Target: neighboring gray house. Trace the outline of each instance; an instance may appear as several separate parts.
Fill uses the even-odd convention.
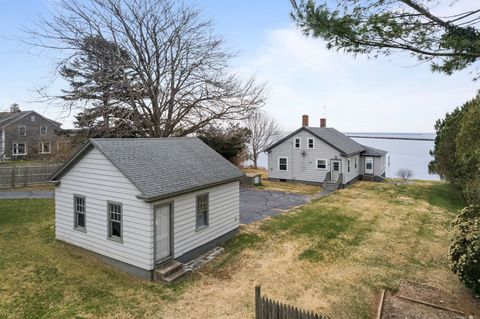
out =
[[[51,181],[55,183],[56,225],[56,239],[92,251],[104,261],[130,273],[146,279],[153,279],[155,272],[159,268],[168,270],[165,280],[170,281],[183,273],[178,262],[186,262],[234,236],[239,226],[239,180],[244,174],[237,168],[196,137],[179,138],[133,138],[124,139],[112,138],[92,139],[83,147],[52,176]]]
[[[58,132],[62,131],[61,127],[61,123],[51,120],[41,115],[34,111],[20,111],[17,105],[12,105],[10,112],[0,112],[0,160],[11,159],[44,159],[53,156],[59,151],[63,151],[67,142],[64,135],[59,135]]]
[[[265,150],[268,154],[268,169],[269,179],[281,181],[292,181],[308,183],[321,184],[328,188],[335,189],[358,179],[373,180],[378,180],[385,176],[386,152],[360,144],[344,134],[334,129],[326,127],[326,119],[320,119],[320,127],[309,127],[307,114],[302,116],[302,127],[273,144]]]

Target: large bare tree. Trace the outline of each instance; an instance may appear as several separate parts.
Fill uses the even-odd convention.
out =
[[[59,64],[59,69],[81,54],[85,54],[84,40],[90,38],[101,39],[113,43],[112,47],[120,49],[128,54],[129,69],[115,70],[127,73],[115,87],[124,87],[127,93],[122,102],[130,111],[129,117],[134,123],[141,135],[155,137],[190,134],[214,122],[222,120],[242,120],[248,118],[255,110],[263,105],[265,97],[265,86],[256,82],[254,76],[242,82],[237,75],[231,72],[229,61],[235,55],[224,47],[223,39],[214,34],[211,21],[205,20],[198,11],[178,1],[168,0],[63,0],[57,5],[58,10],[50,20],[42,20],[34,30],[29,30],[32,37],[31,43],[44,48],[61,50],[67,55]],[[82,99],[68,102],[68,108],[80,106],[86,107]]]
[[[250,144],[249,157],[253,162],[254,167],[257,168],[258,166],[258,158],[260,153],[274,142],[275,142],[279,135],[279,126],[275,119],[270,116],[265,112],[261,110],[257,110],[250,116],[246,122],[246,126],[250,131]]]

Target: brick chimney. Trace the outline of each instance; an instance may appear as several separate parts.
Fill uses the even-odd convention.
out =
[[[307,127],[309,126],[309,116],[307,115],[302,115],[302,126]]]
[[[321,128],[325,128],[326,126],[326,118],[320,118],[320,126]]]

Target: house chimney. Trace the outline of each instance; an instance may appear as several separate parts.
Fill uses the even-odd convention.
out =
[[[304,126],[307,126],[308,128],[309,124],[309,116],[307,115],[302,115],[302,126],[306,127]]]
[[[13,103],[10,107],[10,113],[16,113],[20,112],[20,109],[18,104],[17,103]]]
[[[326,126],[326,118],[320,118],[320,126],[321,128],[325,128]]]

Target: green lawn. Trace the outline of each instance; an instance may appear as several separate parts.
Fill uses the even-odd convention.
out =
[[[165,301],[171,301],[183,290],[182,285],[166,286],[137,280],[98,262],[90,256],[54,240],[54,202],[49,199],[30,199],[28,200],[0,200],[0,318],[79,318],[95,316],[110,316],[116,313],[122,313],[129,317],[141,317],[148,307],[142,308],[141,304],[160,304]]]
[[[401,280],[408,279],[440,286],[459,294],[465,294],[455,277],[449,270],[445,256],[447,251],[449,223],[464,204],[458,192],[448,184],[436,182],[417,182],[407,185],[359,182],[350,187],[308,204],[303,207],[256,224],[244,226],[240,235],[227,244],[225,253],[217,260],[183,282],[170,286],[138,280],[105,265],[83,252],[54,240],[54,213],[53,200],[0,200],[0,318],[94,318],[98,317],[135,318],[147,317],[168,318],[253,318],[253,287],[260,283],[265,294],[275,299],[336,318],[371,318],[374,313],[379,292],[386,287],[395,289]]]

